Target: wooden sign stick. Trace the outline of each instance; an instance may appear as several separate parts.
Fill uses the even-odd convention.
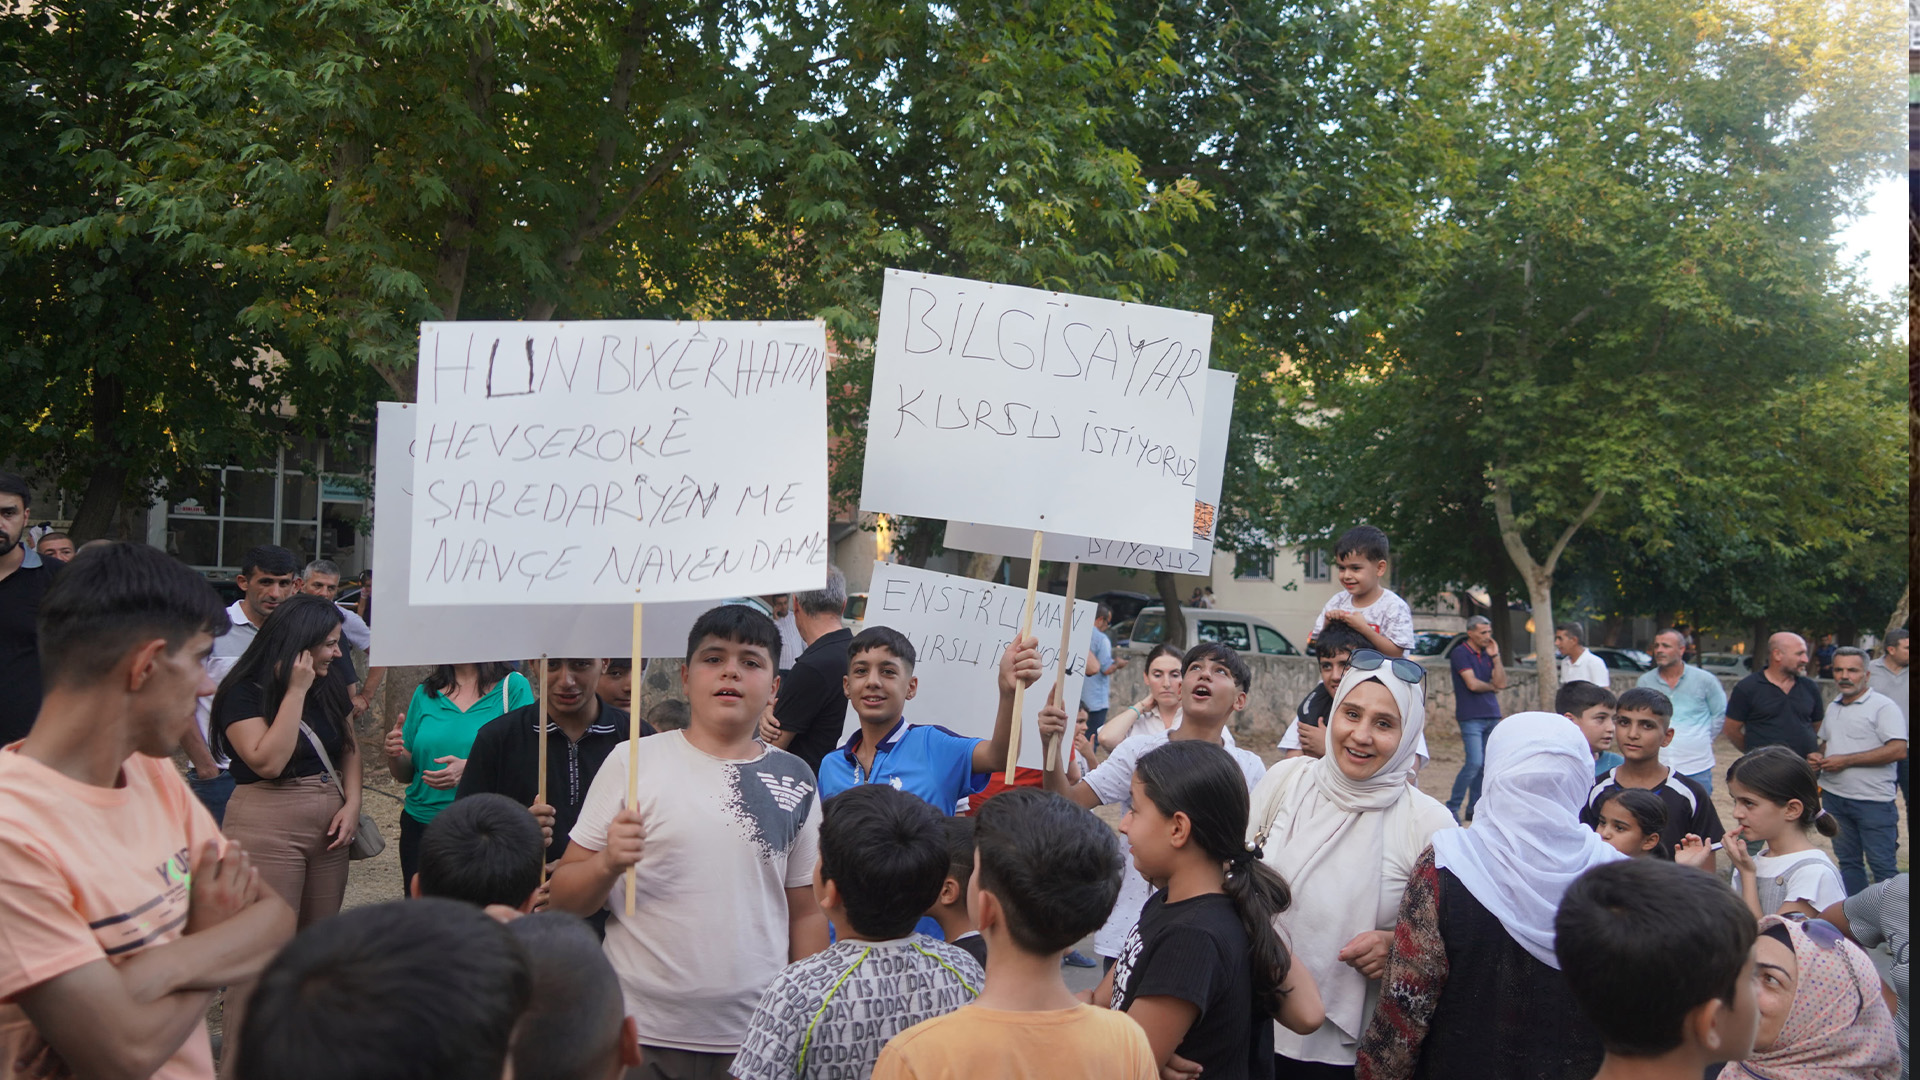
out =
[[[1022,640],[1031,634],[1039,581],[1040,558],[1044,533],[1036,529],[1033,535],[1027,591],[1019,636]],[[1019,753],[1022,730],[1025,686],[1016,678],[1012,707],[1012,720],[1004,782],[1009,787],[1014,786],[1016,763]]]
[[[638,756],[638,744],[641,737],[641,711],[636,700],[631,702],[629,738],[627,790],[627,808],[637,807],[638,782],[637,778]],[[632,639],[631,643],[633,676],[639,676],[643,672],[642,643],[642,627],[643,605],[635,602],[632,614]],[[635,912],[635,897],[637,878],[635,867],[628,867],[625,877],[626,888],[625,915],[632,918]]]
[[[542,654],[539,660],[537,750],[538,766],[537,791],[536,802],[547,805],[548,793],[548,703],[545,693],[545,686],[548,675],[547,655]],[[541,885],[546,884],[547,860],[543,850],[541,865]]]
[[[1065,590],[1060,648],[1058,654],[1057,678],[1052,696],[1064,708],[1065,680],[1070,667],[1069,654],[1074,602],[1077,589],[1078,561],[1069,563],[1069,575]],[[1069,710],[1069,730],[1047,745],[1044,766],[1047,771],[1053,770],[1064,751],[1063,744],[1070,745],[1070,734],[1072,730],[1072,712]]]

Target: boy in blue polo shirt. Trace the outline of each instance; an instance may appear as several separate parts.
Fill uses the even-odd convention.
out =
[[[887,626],[868,627],[848,643],[848,672],[843,681],[844,691],[861,724],[840,747],[824,756],[817,774],[822,800],[862,783],[884,783],[922,799],[943,815],[952,815],[959,800],[984,789],[990,774],[1005,768],[1011,730],[1014,680],[1031,687],[1041,670],[1036,637],[1017,639],[1003,652],[999,666],[999,707],[991,740],[963,737],[939,726],[907,723],[902,714],[918,689],[913,672],[917,654],[905,636]]]

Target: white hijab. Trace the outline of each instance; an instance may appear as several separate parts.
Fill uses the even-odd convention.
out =
[[[1344,699],[1361,683],[1373,678],[1389,691],[1401,715],[1402,728],[1399,746],[1374,775],[1355,781],[1339,769],[1331,744],[1326,755],[1287,771],[1292,783],[1278,797],[1278,807],[1252,823],[1256,834],[1279,822],[1263,840],[1264,860],[1287,880],[1294,902],[1275,922],[1291,945],[1295,961],[1306,965],[1320,992],[1329,1020],[1351,1040],[1357,1040],[1365,1023],[1369,980],[1337,956],[1355,936],[1375,929],[1381,894],[1389,811],[1409,801],[1409,778],[1416,767],[1425,720],[1423,687],[1404,683],[1384,667],[1369,671],[1350,669],[1341,681],[1328,716],[1329,729]],[[1288,783],[1271,772],[1276,784]]]
[[[1626,858],[1578,821],[1577,811],[1592,784],[1592,754],[1584,735],[1562,715],[1529,711],[1507,717],[1495,726],[1486,746],[1483,793],[1470,828],[1439,833],[1433,840],[1436,865],[1453,873],[1521,946],[1542,963],[1556,969],[1554,918],[1563,895],[1574,880],[1591,867]]]

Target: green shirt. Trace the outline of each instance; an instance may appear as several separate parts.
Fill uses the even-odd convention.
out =
[[[409,705],[403,729],[403,742],[414,763],[415,775],[406,790],[404,812],[421,823],[430,823],[438,813],[454,801],[456,788],[437,789],[424,783],[423,773],[445,767],[435,759],[447,756],[467,758],[480,727],[510,710],[535,703],[535,697],[526,679],[515,671],[504,680],[507,702],[503,709],[500,685],[489,688],[474,705],[463,711],[441,694],[428,695],[424,685],[416,688]]]

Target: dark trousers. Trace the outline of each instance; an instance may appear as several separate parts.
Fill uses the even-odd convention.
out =
[[[187,777],[190,788],[210,813],[217,825],[223,825],[226,808],[237,785],[228,770],[222,770],[212,778],[200,779],[190,768]]]
[[[420,843],[427,825],[419,821],[403,810],[400,816],[400,831],[398,843],[402,877],[402,896],[412,898],[412,881],[418,869]]]

